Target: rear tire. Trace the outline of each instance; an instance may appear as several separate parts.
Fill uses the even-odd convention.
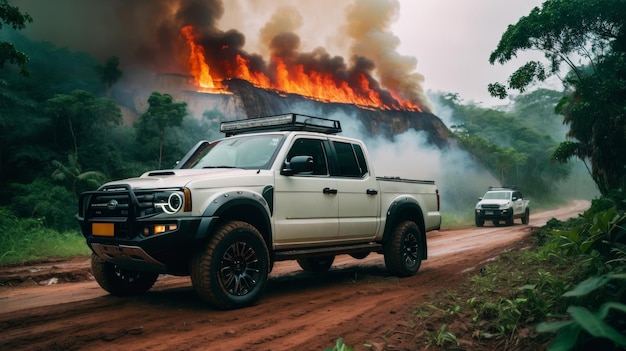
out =
[[[201,298],[207,301],[213,306],[220,309],[230,309],[239,308],[251,305],[259,299],[267,283],[270,266],[269,253],[264,239],[255,227],[245,222],[239,221],[230,221],[223,224],[212,236],[205,249],[196,254],[191,263],[191,278],[194,289]]]
[[[138,295],[144,293],[152,287],[158,278],[158,274],[150,272],[141,272],[124,269],[114,264],[104,260],[94,253],[92,253],[91,259],[92,273],[95,279],[104,290],[115,296],[127,296]]]
[[[523,216],[522,218],[522,223],[526,225],[529,224],[529,208],[527,208],[525,212],[524,218]]]
[[[303,270],[310,272],[319,273],[328,271],[332,265],[334,261],[335,255],[330,256],[310,257],[307,258],[297,259],[297,262]]]
[[[420,268],[423,257],[423,248],[421,246],[424,241],[423,235],[415,222],[411,221],[405,221],[398,224],[393,230],[387,242],[384,243],[383,248],[385,264],[391,274],[401,277],[405,277],[415,275]]]

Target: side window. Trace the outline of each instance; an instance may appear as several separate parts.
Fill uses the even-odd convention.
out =
[[[333,144],[337,155],[337,159],[339,168],[340,176],[353,177],[361,177],[362,173],[358,163],[357,158],[353,149],[352,144],[334,141],[333,140]]]
[[[312,175],[328,175],[328,169],[326,155],[322,140],[316,139],[306,139],[302,138],[295,141],[287,155],[287,161],[291,160],[292,157],[297,156],[309,156],[313,157],[313,168]]]
[[[365,158],[364,153],[360,145],[356,144],[353,144],[354,150],[356,154],[360,169],[360,176],[363,176],[369,172]]]

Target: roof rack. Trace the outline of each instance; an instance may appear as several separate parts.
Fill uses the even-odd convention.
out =
[[[488,190],[519,190],[517,185],[506,185],[504,186],[489,186]]]
[[[271,116],[232,121],[222,122],[220,126],[220,131],[226,134],[226,136],[232,136],[238,134],[266,131],[306,131],[317,132],[327,134],[336,134],[342,131],[340,121],[292,113],[286,114]]]

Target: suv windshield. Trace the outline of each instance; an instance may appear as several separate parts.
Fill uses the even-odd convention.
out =
[[[509,191],[499,191],[497,192],[488,192],[484,195],[483,199],[500,199],[507,200],[511,198],[511,192]]]
[[[181,168],[189,168],[198,169],[205,168],[231,168],[254,169],[269,169],[276,153],[283,139],[283,135],[277,134],[265,134],[263,135],[245,135],[227,138],[204,144],[198,147],[189,159]]]

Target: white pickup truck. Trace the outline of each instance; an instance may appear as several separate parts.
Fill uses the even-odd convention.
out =
[[[439,194],[434,181],[408,180],[392,177],[377,178],[368,159],[367,150],[361,141],[335,135],[342,130],[339,121],[295,114],[222,122],[221,129],[228,137],[211,142],[201,141],[172,169],[147,172],[139,177],[111,182],[80,196],[78,219],[84,236],[92,251],[92,272],[99,285],[111,294],[120,296],[143,293],[152,287],[159,274],[190,275],[195,292],[216,308],[231,309],[253,304],[261,295],[275,261],[295,259],[304,270],[318,272],[330,269],[336,255],[347,254],[361,260],[371,252],[383,254],[386,268],[397,277],[414,275],[427,255],[426,232],[440,228]]]
[[[479,200],[475,207],[475,225],[481,228],[484,224],[485,220],[491,220],[494,225],[498,225],[500,221],[504,221],[508,225],[513,225],[514,218],[520,218],[523,224],[528,224],[530,215],[529,200],[525,200],[521,192],[513,187],[489,187],[488,191]]]

